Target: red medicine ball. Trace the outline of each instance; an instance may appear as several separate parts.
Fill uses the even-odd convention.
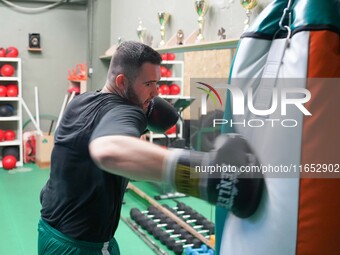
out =
[[[12,65],[6,64],[2,66],[0,70],[1,75],[5,77],[9,77],[13,75],[15,71],[14,67]]]
[[[17,160],[16,160],[15,156],[11,155],[6,155],[8,156],[3,157],[2,161],[2,165],[4,169],[9,170],[10,170],[16,167]]]
[[[158,87],[158,92],[161,96],[163,93],[163,89],[160,87]]]
[[[0,57],[6,57],[6,49],[4,48],[0,48]]]
[[[168,69],[166,67],[162,66],[160,68],[161,77],[167,77]]]
[[[171,61],[175,60],[176,56],[174,53],[168,53],[167,55],[167,59]]]
[[[169,56],[165,53],[163,53],[162,55],[161,53],[161,57],[163,61],[164,61],[168,60],[167,56]]]
[[[18,86],[14,84],[11,84],[7,86],[7,96],[10,97],[17,97],[18,95]]]
[[[176,133],[176,125],[173,126],[165,132],[167,133],[165,134],[169,134],[168,135]]]
[[[168,95],[170,93],[169,86],[165,84],[164,84],[160,86],[159,89],[161,92],[159,92],[163,95]]]
[[[18,49],[15,47],[12,46],[7,48],[7,52],[6,57],[10,57],[14,58],[18,57],[19,53]]]
[[[6,141],[10,141],[15,140],[16,134],[13,130],[6,130],[4,133],[4,138]]]
[[[4,139],[4,131],[0,129],[0,141],[1,143]]]
[[[0,97],[6,97],[7,95],[7,87],[3,85],[0,85]]]
[[[176,95],[180,94],[180,89],[179,85],[175,84],[171,84],[169,88],[170,88],[170,95]]]
[[[172,77],[172,71],[171,70],[167,70],[166,77]]]

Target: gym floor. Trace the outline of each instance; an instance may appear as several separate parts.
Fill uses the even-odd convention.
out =
[[[39,209],[40,211],[39,195],[41,189],[49,177],[49,169],[40,169],[34,164],[27,164],[23,167],[8,171],[4,170],[0,167],[0,254],[13,255],[37,255],[37,223],[40,216]],[[130,229],[126,223],[121,220],[115,236],[119,244],[122,255],[137,254],[150,255],[155,253],[134,232]],[[146,201],[137,196],[133,191],[127,191],[124,199],[125,203],[122,208],[122,216],[126,218],[130,218],[129,212],[131,208],[136,207],[141,210],[146,210],[149,205]],[[205,202],[191,197],[185,197],[177,199],[198,211],[210,220],[214,222],[214,208]],[[154,184],[142,182],[133,182],[133,184],[152,197],[161,193],[162,188]],[[170,206],[175,206],[176,202],[168,199],[158,201],[162,204],[167,204]],[[174,254],[158,241],[152,239],[162,249],[169,254]],[[151,238],[153,236],[146,234]]]

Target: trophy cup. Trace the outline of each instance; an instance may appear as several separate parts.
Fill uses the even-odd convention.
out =
[[[167,12],[158,12],[158,18],[161,26],[160,28],[161,40],[159,44],[160,47],[163,47],[165,44],[165,26],[169,20],[170,16],[171,15]]]
[[[137,35],[141,43],[144,43],[145,33],[146,35],[146,29],[142,26],[142,22],[140,18],[139,20],[139,26],[137,28]]]
[[[183,30],[179,29],[177,32],[176,36],[177,40],[177,45],[181,45],[183,44],[184,36]]]
[[[257,1],[255,0],[240,0],[240,2],[242,6],[246,11],[246,15],[247,17],[245,21],[244,22],[245,25],[244,30],[245,31],[249,28],[250,22],[251,10],[256,7],[257,3]]]
[[[200,42],[204,40],[203,32],[204,24],[204,17],[207,11],[209,6],[207,0],[196,0],[195,3],[195,8],[198,15],[199,16],[198,21],[198,25],[199,27],[197,35],[196,42]]]

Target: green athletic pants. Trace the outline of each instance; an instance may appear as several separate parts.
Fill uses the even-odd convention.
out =
[[[96,243],[81,241],[76,240],[72,238],[66,236],[52,227],[40,218],[38,225],[38,255],[102,255],[120,255],[119,247],[115,239],[113,237],[109,242],[101,243]]]

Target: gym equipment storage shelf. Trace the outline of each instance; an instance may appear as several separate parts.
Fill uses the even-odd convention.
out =
[[[184,67],[184,63],[183,61],[175,60],[166,60],[161,63],[162,68],[165,68],[169,70],[171,74],[170,76],[162,76],[159,82],[160,86],[164,84],[170,86],[171,84],[175,84],[179,86],[180,90],[179,94],[173,95],[169,94],[165,95],[160,95],[160,97],[167,99],[167,98],[171,99],[172,98],[177,98],[183,95],[183,87],[184,89],[183,82]],[[161,69],[161,73],[162,73],[162,69]]]
[[[81,94],[87,91],[87,81],[85,80],[69,80],[69,87],[68,89],[71,94],[73,90],[78,93],[75,94]]]
[[[17,96],[4,96],[0,97],[0,106],[6,106],[9,110],[11,116],[0,116],[0,130],[4,131],[7,130],[12,130],[15,132],[15,136],[14,140],[4,140],[0,141],[0,157],[2,158],[4,149],[10,147],[14,147],[18,149],[19,158],[17,161],[16,166],[23,166],[22,137],[22,77],[21,58],[0,58],[0,69],[3,65],[8,64],[14,67],[14,74],[11,76],[0,76],[0,85],[7,86],[12,84],[17,86],[18,92]],[[2,167],[2,163],[0,159],[0,167]]]

